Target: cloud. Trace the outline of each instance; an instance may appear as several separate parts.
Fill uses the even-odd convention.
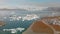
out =
[[[1,5],[5,2],[3,0],[0,0],[0,5]]]
[[[47,1],[47,0],[46,1],[44,0],[43,2],[42,0],[37,0],[37,1],[36,0],[0,0],[0,8],[19,8],[20,7],[20,8],[26,8],[26,7],[53,7],[54,6],[54,7],[60,7],[60,2],[58,0],[49,0]],[[50,1],[50,2],[47,2]],[[52,1],[52,2],[51,2]]]

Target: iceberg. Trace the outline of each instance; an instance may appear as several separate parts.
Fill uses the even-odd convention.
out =
[[[12,21],[19,20],[23,17],[14,15],[9,17],[10,21]]]
[[[14,29],[3,29],[3,31],[11,31],[11,33],[14,33],[18,32]]]
[[[4,33],[6,31],[10,31],[12,33],[17,33],[18,31],[23,32],[21,31],[25,30],[25,28],[17,28],[13,29],[3,29]]]
[[[18,32],[14,29],[10,29],[11,31],[11,33],[15,33]]]
[[[17,20],[19,20],[23,17],[19,16],[18,15]]]
[[[26,29],[24,28],[16,28],[16,30],[19,30],[21,32]]]
[[[21,19],[23,19],[23,21],[26,20],[31,20],[39,18],[37,15],[33,14],[31,15],[27,15]]]

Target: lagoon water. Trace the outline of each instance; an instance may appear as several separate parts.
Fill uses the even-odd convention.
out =
[[[6,25],[1,27],[0,26],[0,30],[3,32],[0,32],[0,34],[9,34],[7,33],[13,34],[9,31],[3,31],[3,29],[9,29],[20,28],[24,28],[26,29],[21,32],[20,31],[16,33],[20,34],[24,31],[32,24],[33,20],[28,21],[24,21],[20,20],[18,21],[6,21]],[[15,32],[14,34],[16,34]]]

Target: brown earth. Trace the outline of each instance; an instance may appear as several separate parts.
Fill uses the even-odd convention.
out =
[[[31,27],[27,29],[28,30],[23,33],[24,34],[54,34],[54,31],[48,26],[41,21],[35,21],[37,22],[33,22],[35,23],[31,25],[33,26],[29,26]]]
[[[44,33],[53,34],[53,30],[48,26],[41,21],[36,21],[38,22],[35,22],[31,28],[33,31],[34,32],[40,33]]]
[[[5,25],[6,24],[2,21],[0,21],[0,27]]]
[[[60,26],[58,25],[51,25],[56,31],[60,31]]]

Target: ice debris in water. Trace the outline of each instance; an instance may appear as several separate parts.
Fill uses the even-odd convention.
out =
[[[3,31],[10,31],[12,33],[17,33],[17,31],[23,32],[22,31],[26,29],[24,28],[16,28],[14,29],[3,29]]]

